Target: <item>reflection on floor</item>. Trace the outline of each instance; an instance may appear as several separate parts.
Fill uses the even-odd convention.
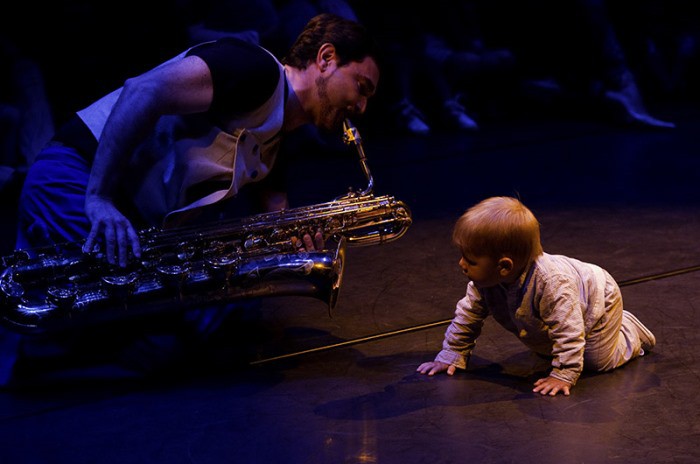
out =
[[[216,359],[185,363],[171,375],[144,379],[97,370],[75,369],[62,379],[0,392],[0,462],[7,463],[340,463],[537,463],[699,462],[700,404],[697,393],[700,337],[698,272],[693,269],[700,264],[700,158],[697,147],[698,113],[678,112],[676,131],[650,132],[587,122],[514,120],[470,135],[441,134],[415,139],[369,131],[363,139],[377,194],[392,194],[410,204],[415,222],[404,238],[388,244],[347,249],[345,274],[337,305],[330,314],[324,301],[305,297],[271,297],[239,314]],[[415,374],[415,368],[438,351],[445,327],[465,286],[450,239],[452,223],[466,207],[490,195],[518,195],[540,219],[545,250],[600,264],[622,283],[625,305],[655,333],[659,344],[653,352],[608,375],[584,375],[569,397],[544,398],[530,392],[533,380],[548,367],[492,321],[487,322],[467,372],[431,378]],[[292,199],[297,205],[326,201],[365,181],[355,156],[309,157],[296,164]]]

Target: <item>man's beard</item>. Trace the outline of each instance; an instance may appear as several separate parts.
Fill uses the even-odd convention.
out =
[[[328,91],[328,82],[329,78],[325,78],[320,76],[316,79],[317,93],[320,106],[320,119],[318,126],[319,128],[329,132],[340,130],[342,126],[343,117],[338,111],[334,110],[330,102]]]

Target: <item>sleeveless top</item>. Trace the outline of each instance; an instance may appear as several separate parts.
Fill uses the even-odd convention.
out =
[[[174,227],[194,216],[199,208],[233,197],[246,184],[259,181],[267,176],[276,159],[283,121],[287,82],[282,64],[275,58],[279,72],[279,78],[273,94],[260,106],[242,116],[229,119],[224,128],[212,124],[207,113],[184,115],[168,115],[160,118],[154,130],[137,148],[131,159],[129,170],[129,180],[124,187],[145,220],[160,227]],[[76,112],[98,141],[108,117],[122,90],[119,88],[78,112]],[[217,188],[201,197],[192,197],[193,187],[209,182]],[[184,58],[188,54],[188,49],[165,63]]]

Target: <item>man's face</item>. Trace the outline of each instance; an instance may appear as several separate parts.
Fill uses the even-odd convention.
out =
[[[327,72],[322,74],[316,79],[317,95],[319,105],[315,123],[319,128],[330,131],[340,130],[345,119],[365,113],[368,99],[374,95],[379,78],[379,70],[375,61],[368,57],[360,62],[353,62],[341,67],[334,67]]]

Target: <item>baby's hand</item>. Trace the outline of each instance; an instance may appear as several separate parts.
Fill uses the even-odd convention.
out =
[[[446,370],[448,375],[453,375],[457,368],[453,365],[449,365],[445,363],[438,361],[434,361],[430,362],[423,363],[417,368],[417,372],[423,374],[427,374],[431,376],[437,373],[442,372]]]
[[[554,396],[561,391],[565,396],[569,396],[570,392],[571,384],[568,382],[549,376],[551,377],[541,378],[535,382],[533,392],[538,392],[543,395],[547,395]]]

